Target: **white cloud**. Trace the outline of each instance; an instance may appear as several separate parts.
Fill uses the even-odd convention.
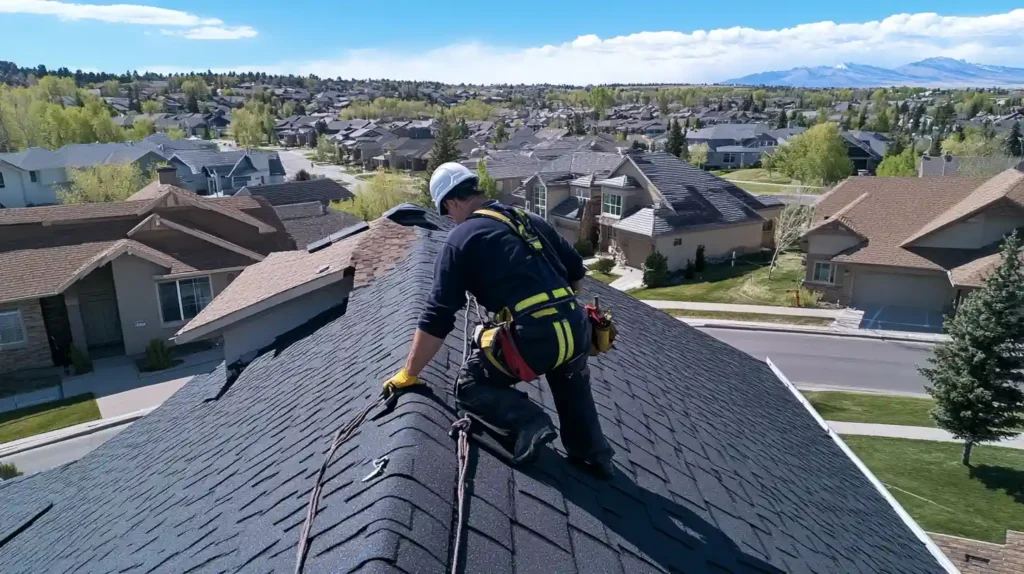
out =
[[[161,31],[168,35],[179,36],[190,39],[234,39],[254,37],[259,33],[250,26],[224,27],[221,19],[203,17],[183,11],[143,5],[127,4],[114,4],[104,5],[71,3],[52,0],[0,0],[0,14],[26,14],[55,16],[62,20],[93,20],[111,23],[142,25],[193,27],[184,31]]]
[[[893,15],[880,21],[854,23],[814,22],[775,31],[738,27],[712,30],[643,32],[604,39],[590,33],[557,45],[516,48],[476,43],[452,45],[426,51],[401,52],[377,49],[350,50],[333,59],[265,65],[241,65],[237,69],[258,69],[276,73],[316,74],[322,77],[418,79],[452,82],[509,83],[715,82],[754,72],[798,66],[835,65],[848,61],[889,67],[932,56],[945,56],[992,64],[1019,65],[1019,56],[1024,50],[1024,8],[1005,13],[973,17],[943,16],[931,13]]]
[[[205,26],[184,30],[161,30],[161,34],[168,36],[178,36],[193,40],[234,40],[254,37],[259,34],[255,29],[249,26],[221,27],[223,26]]]

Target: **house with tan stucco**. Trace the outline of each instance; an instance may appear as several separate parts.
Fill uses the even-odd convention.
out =
[[[163,169],[150,197],[122,202],[0,209],[0,374],[67,364],[71,345],[87,357],[141,354],[153,339],[165,341],[199,313],[247,267],[263,260],[269,253],[295,249],[295,245],[269,201],[255,196],[205,198],[172,184],[174,169]]]
[[[592,183],[601,204],[597,223],[601,250],[613,252],[626,265],[640,269],[651,252],[658,251],[667,257],[670,270],[683,269],[688,260],[695,261],[698,246],[703,245],[707,259],[721,259],[759,251],[773,243],[774,220],[784,206],[777,200],[755,196],[731,183],[667,153],[626,154],[608,176]]]
[[[987,180],[951,176],[894,178],[850,177],[819,199],[815,205],[815,223],[802,239],[807,261],[805,285],[823,293],[824,299],[860,309],[898,307],[950,314],[965,295],[981,286],[986,276],[999,264],[1001,244],[1005,235],[1024,226],[1024,172],[1011,168]]]

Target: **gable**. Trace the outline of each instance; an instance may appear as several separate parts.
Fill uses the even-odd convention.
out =
[[[1015,229],[1024,227],[1024,210],[1009,201],[1002,201],[973,215],[931,233],[912,242],[908,247],[928,247],[962,249],[978,249],[1000,240]]]

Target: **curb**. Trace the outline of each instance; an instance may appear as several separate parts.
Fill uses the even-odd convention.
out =
[[[949,340],[943,335],[926,337],[888,333],[884,334],[868,331],[863,332],[838,330],[826,328],[819,328],[803,327],[792,325],[768,323],[742,322],[719,322],[711,320],[680,317],[678,319],[695,328],[708,328],[801,334],[867,339],[873,340],[911,342],[929,344],[935,344]]]
[[[105,429],[132,423],[153,411],[157,407],[151,407],[120,416],[97,420],[9,442],[0,444],[0,458],[21,453],[86,435],[92,434]]]

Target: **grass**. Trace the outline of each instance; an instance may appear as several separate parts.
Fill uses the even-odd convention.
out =
[[[938,428],[928,413],[935,403],[933,399],[874,394],[827,391],[814,392],[808,391],[803,393],[823,418],[836,421],[884,424]]]
[[[1024,530],[1024,451],[986,445],[974,446],[971,469],[960,464],[962,445],[917,440],[846,435],[843,439],[881,481],[885,483],[891,493],[925,530],[997,543],[1005,543],[1005,530],[1010,529],[1018,531]]]
[[[593,271],[589,276],[605,284],[610,284],[621,276],[617,274],[611,273],[604,273]]]
[[[77,424],[101,419],[99,408],[92,394],[85,394],[72,397],[59,401],[37,405],[0,414],[0,443],[16,440]]]
[[[928,413],[934,404],[934,399],[829,391],[815,392],[803,392],[803,394],[825,420],[927,427],[935,428],[935,424]]]
[[[358,179],[364,181],[368,181],[373,179],[377,175],[374,173],[360,173],[354,176]]]
[[[668,314],[677,317],[755,322],[813,326],[829,326],[833,320],[828,318],[791,316],[753,313],[743,313],[674,309],[664,309]]]
[[[761,168],[752,168],[748,169],[728,170],[712,171],[712,173],[733,182],[742,189],[755,194],[791,194],[795,193],[812,194],[822,193],[823,189],[814,187],[803,187],[801,182],[784,175],[776,171],[770,173],[766,170]],[[763,185],[765,184],[779,184],[777,185]]]
[[[768,263],[749,259],[740,259],[733,268],[727,263],[708,266],[692,280],[685,280],[678,284],[659,288],[646,288],[630,291],[631,295],[639,299],[646,299],[782,306],[795,306],[794,290],[800,289],[800,283],[805,274],[800,254],[786,253],[780,255],[778,265],[771,280],[768,279]],[[804,289],[801,293],[801,307],[816,307],[816,297]]]

